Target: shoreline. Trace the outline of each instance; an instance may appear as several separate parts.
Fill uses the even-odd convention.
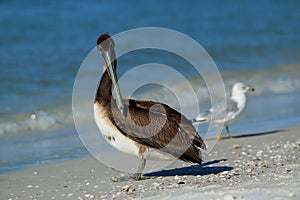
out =
[[[297,199],[300,195],[299,189],[300,183],[300,136],[299,132],[300,124],[285,129],[246,134],[238,136],[233,140],[225,139],[217,143],[211,152],[205,157],[203,165],[191,165],[178,161],[172,164],[173,168],[147,174],[148,179],[137,181],[111,182],[110,177],[121,176],[119,172],[103,165],[91,156],[58,163],[0,175],[0,193],[2,199],[104,199],[145,198],[155,199],[159,198],[170,199],[198,199],[199,197],[215,199],[265,199],[269,198],[290,199]]]

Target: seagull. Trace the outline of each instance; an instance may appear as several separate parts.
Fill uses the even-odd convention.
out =
[[[122,99],[116,74],[117,61],[114,49],[115,43],[108,33],[104,33],[97,39],[97,47],[103,59],[104,67],[104,72],[100,80],[95,97],[94,104],[94,115],[95,121],[100,131],[108,143],[120,151],[136,156],[141,159],[136,173],[131,177],[137,180],[141,179],[142,173],[144,169],[147,159],[152,160],[173,160],[178,158],[186,162],[200,164],[202,160],[201,150],[207,149],[202,139],[198,134],[191,122],[182,114],[165,104],[158,102],[129,99]],[[113,87],[116,94],[116,98],[113,97],[112,92]]]
[[[229,140],[234,138],[230,135],[229,124],[235,121],[241,116],[244,111],[246,107],[247,101],[246,94],[249,90],[250,91],[252,92],[256,90],[252,87],[247,86],[243,83],[242,82],[238,82],[233,85],[232,90],[232,95],[230,98],[226,100],[226,104],[217,104],[216,107],[212,108],[209,110],[205,112],[200,113],[196,118],[191,121],[194,123],[207,123],[212,122],[216,124],[220,124],[220,125],[216,138],[218,139],[216,140],[221,140],[221,129],[223,124],[225,123],[228,136]]]

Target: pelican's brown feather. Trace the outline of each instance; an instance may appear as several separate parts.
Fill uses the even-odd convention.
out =
[[[151,108],[151,110],[162,114],[166,114],[168,118],[177,123],[185,132],[190,133],[190,134],[194,140],[193,142],[199,147],[203,149],[207,149],[206,148],[205,144],[202,139],[198,134],[191,122],[190,120],[189,120],[183,115],[174,109],[163,103],[154,102],[152,101],[147,101],[135,100],[129,99],[131,100],[123,100],[123,104],[127,106],[129,105],[129,102],[131,102],[131,105],[135,105],[135,107],[148,110]]]
[[[128,114],[124,116],[117,108],[114,99],[109,106],[112,111],[109,117],[121,133],[138,143],[144,145],[163,151],[188,162],[201,163],[202,161],[200,148],[205,149],[205,145],[204,143],[189,120],[175,110],[164,104],[150,101],[139,101],[130,99],[123,102]]]

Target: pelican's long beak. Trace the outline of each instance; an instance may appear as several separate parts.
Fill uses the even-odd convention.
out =
[[[115,52],[113,48],[114,47],[111,47],[105,51],[103,50],[101,51],[104,62],[104,64],[107,69],[113,83],[116,96],[117,105],[120,111],[124,114],[124,106],[122,102],[122,98],[119,86],[117,82],[116,71],[116,59]]]
[[[251,87],[247,87],[249,88],[246,90],[253,92],[255,91],[255,88]]]

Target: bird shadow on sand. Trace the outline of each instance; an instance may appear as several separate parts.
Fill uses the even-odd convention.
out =
[[[283,132],[286,130],[272,130],[270,131],[266,131],[254,133],[249,133],[233,135],[233,138],[240,138],[253,137],[267,135],[273,134],[281,132]],[[222,137],[222,139],[230,139],[227,137]]]
[[[222,140],[227,139],[235,139],[240,138],[255,137],[260,136],[273,134],[281,132],[284,132],[285,130],[280,129],[278,130],[273,130],[260,132],[246,133],[237,133],[232,135],[232,138],[227,137],[222,135]],[[216,138],[204,138],[207,140],[216,140]]]
[[[177,176],[191,175],[195,175],[193,176],[199,175],[203,175],[216,174],[220,173],[224,171],[229,171],[233,169],[233,167],[225,166],[208,166],[217,163],[226,161],[228,159],[222,159],[220,160],[216,160],[204,163],[200,165],[196,165],[185,167],[173,169],[165,170],[145,174],[143,175],[147,177],[162,176],[172,176],[179,175]]]

